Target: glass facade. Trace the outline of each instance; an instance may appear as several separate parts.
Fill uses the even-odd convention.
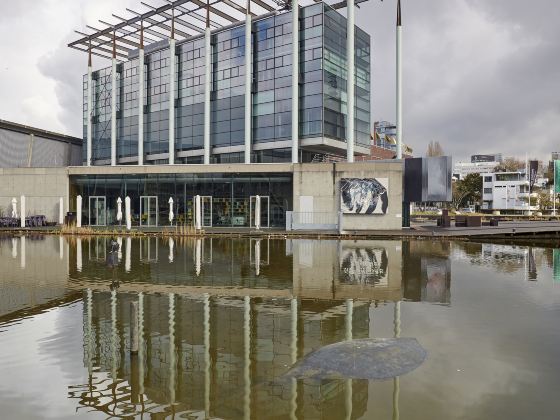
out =
[[[250,226],[255,195],[261,196],[262,227],[285,227],[285,212],[292,209],[292,173],[249,173],[245,174],[217,173],[203,173],[201,174],[154,174],[132,175],[90,175],[70,176],[70,183],[73,196],[81,195],[83,200],[82,211],[82,224],[101,226],[125,223],[117,221],[118,198],[123,199],[122,210],[124,215],[124,197],[129,196],[131,200],[132,226],[169,226],[169,198],[173,196],[173,205],[175,218],[173,225],[193,226],[193,197],[198,195],[202,196],[204,227],[244,227]]]
[[[346,142],[346,18],[327,5],[318,3],[301,8],[299,26],[300,34],[299,139],[325,137]],[[291,141],[292,53],[292,13],[288,12],[262,18],[256,18],[252,26],[253,75],[252,92],[252,144]],[[211,37],[211,142],[212,152],[211,162],[243,162],[245,102],[245,26],[241,25],[213,33]],[[176,47],[175,126],[176,163],[202,163],[203,148],[205,65],[204,37],[180,42]],[[169,48],[164,48],[153,52],[146,52],[145,61],[144,147],[146,164],[166,164],[169,143]],[[138,118],[138,58],[117,66],[117,157],[124,163],[133,163],[137,154]],[[106,164],[110,158],[111,118],[111,67],[93,72],[93,158],[96,164]],[[357,145],[368,146],[370,137],[370,37],[356,26],[355,47],[356,76],[355,137]],[[262,150],[254,151],[250,161],[291,161],[290,149],[284,144],[263,146],[278,153]],[[84,139],[86,135],[87,76],[84,80]],[[304,152],[302,159],[314,156]]]

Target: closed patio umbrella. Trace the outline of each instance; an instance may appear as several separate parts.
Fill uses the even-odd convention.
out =
[[[17,199],[14,197],[11,202],[12,204],[12,212],[11,216],[14,218],[17,218]]]
[[[171,196],[168,201],[169,205],[169,221],[172,226],[173,223],[174,216],[173,209],[173,199]]]
[[[116,218],[119,223],[121,222],[123,217],[122,208],[122,199],[119,197],[118,196],[117,203],[117,211]]]

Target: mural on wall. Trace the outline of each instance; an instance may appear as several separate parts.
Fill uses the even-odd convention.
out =
[[[341,283],[352,284],[357,284],[377,286],[388,286],[388,258],[387,251],[383,248],[365,248],[343,247],[341,253],[340,262],[342,279],[341,277]]]
[[[340,191],[341,197],[341,211],[346,214],[387,214],[388,202],[388,178],[371,178],[367,179],[351,178],[343,178],[341,181]]]

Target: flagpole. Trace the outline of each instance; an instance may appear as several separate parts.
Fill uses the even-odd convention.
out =
[[[553,161],[553,176],[554,180],[553,193],[553,216],[556,216],[556,161]]]

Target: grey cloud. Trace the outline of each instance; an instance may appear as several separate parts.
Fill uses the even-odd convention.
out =
[[[548,157],[549,152],[555,149],[560,138],[560,71],[560,29],[555,20],[560,14],[560,3],[550,0],[523,1],[519,0],[403,0],[404,48],[404,128],[405,142],[413,146],[417,155],[424,154],[429,141],[437,139],[454,158],[464,158],[473,153],[500,152],[508,155]],[[395,120],[395,34],[396,0],[364,2],[356,14],[356,23],[372,35],[372,122],[381,119]],[[68,39],[58,39],[53,50],[39,60],[38,67],[43,75],[56,83],[56,98],[50,98],[63,108],[59,118],[71,134],[80,136],[82,120],[81,78],[86,69],[86,56],[66,47]],[[2,4],[0,15],[12,19],[31,19],[25,1]],[[68,25],[68,32],[83,25],[84,16],[70,16],[62,24]],[[21,52],[2,47],[3,56],[13,60]],[[138,4],[131,0],[122,0],[110,6],[119,11],[130,3]],[[83,0],[83,4],[91,8],[90,13],[96,13],[96,4]],[[14,84],[35,83],[27,80],[14,80]],[[105,66],[106,62],[99,60],[97,64]]]

